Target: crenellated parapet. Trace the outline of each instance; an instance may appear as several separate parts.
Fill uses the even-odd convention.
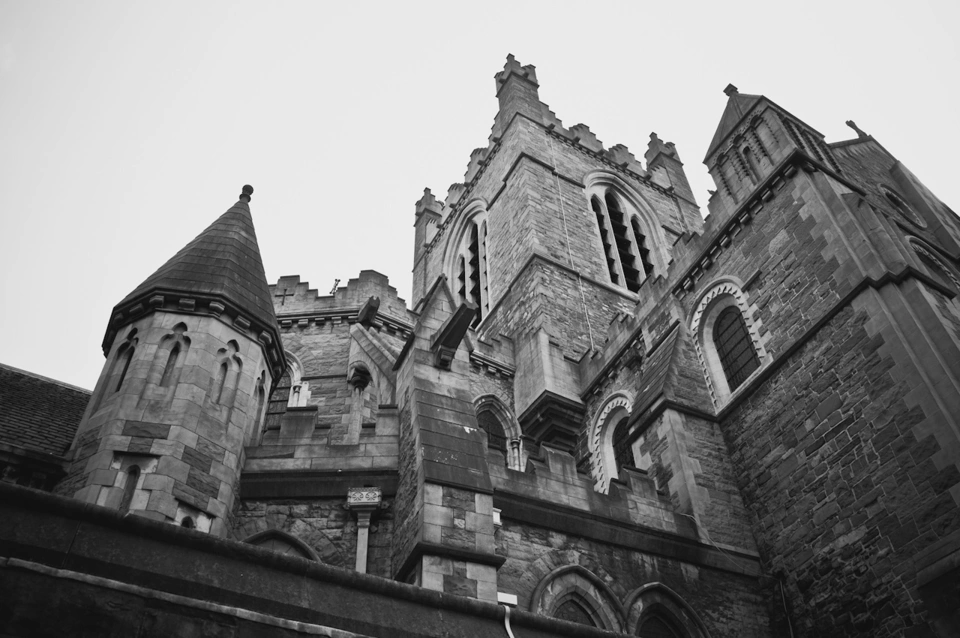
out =
[[[307,282],[301,282],[298,275],[284,276],[269,286],[280,327],[285,330],[295,326],[303,328],[312,325],[320,326],[326,323],[352,323],[358,320],[359,313],[370,298],[378,298],[379,304],[375,321],[378,328],[405,339],[409,334],[413,324],[413,315],[407,310],[405,301],[397,295],[397,289],[390,285],[387,277],[372,270],[365,270],[342,286],[338,284],[332,294],[322,295]]]

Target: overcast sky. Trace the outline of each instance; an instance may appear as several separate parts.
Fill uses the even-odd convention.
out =
[[[461,181],[472,149],[486,145],[497,104],[493,77],[509,54],[537,67],[541,97],[567,126],[586,122],[607,147],[623,142],[641,159],[651,130],[676,144],[703,210],[712,182],[700,162],[723,110],[725,85],[766,95],[835,141],[855,136],[843,123],[850,118],[880,141],[955,210],[960,210],[955,149],[960,148],[959,2],[620,2],[130,2],[0,1],[0,352],[0,362],[92,389],[104,362],[100,344],[112,306],[236,201],[243,183],[254,185],[252,208],[268,280],[296,273],[322,292],[366,269],[379,270],[409,300],[415,202],[426,185],[442,200],[450,184]]]

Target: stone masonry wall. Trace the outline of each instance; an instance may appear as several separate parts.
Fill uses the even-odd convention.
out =
[[[284,500],[245,500],[241,502],[235,517],[235,526],[231,536],[237,540],[244,540],[252,535],[268,530],[279,530],[293,535],[316,551],[323,563],[352,570],[355,563],[357,543],[357,522],[355,514],[345,508],[345,498],[335,499]],[[371,523],[368,542],[367,573],[392,579],[390,544],[393,528],[392,498],[383,500],[387,506],[376,513]]]
[[[909,381],[892,376],[893,360],[883,355],[884,339],[866,332],[867,315],[845,308],[768,381],[726,418],[723,427],[731,446],[744,497],[756,521],[758,541],[772,571],[783,576],[800,636],[896,636],[907,627],[924,625],[925,611],[916,592],[912,557],[926,545],[958,529],[960,514],[949,490],[960,481],[960,474],[952,463],[940,468],[933,460],[940,447],[932,436],[918,440],[913,429],[927,418],[922,409],[905,401]]]
[[[770,636],[764,594],[754,579],[718,570],[704,568],[661,556],[641,553],[631,548],[605,544],[543,528],[505,520],[496,533],[497,552],[507,559],[498,572],[498,591],[517,594],[519,608],[530,609],[534,601],[532,597],[538,585],[555,569],[571,565],[583,567],[604,582],[620,604],[629,603],[631,593],[649,583],[662,583],[678,594],[700,617],[714,638],[757,638]],[[635,617],[636,610],[627,607],[628,617]]]

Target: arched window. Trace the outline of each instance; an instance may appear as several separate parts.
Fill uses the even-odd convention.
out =
[[[922,219],[904,200],[898,193],[885,185],[881,185],[881,189],[887,202],[900,216],[914,225],[922,228],[926,226]]]
[[[933,277],[945,287],[955,293],[960,294],[960,276],[952,269],[946,265],[931,247],[922,243],[914,237],[909,240],[910,245],[919,257],[921,262],[928,270]]]
[[[655,272],[657,265],[665,259],[657,253],[656,229],[651,231],[649,221],[640,212],[642,206],[636,196],[632,199],[612,185],[587,188],[596,192],[590,198],[590,206],[595,216],[607,270],[611,283],[625,288],[634,293],[638,293],[643,282]]]
[[[457,287],[456,293],[460,303],[469,303],[477,307],[477,311],[472,324],[475,328],[488,313],[490,308],[488,231],[486,215],[482,208],[466,221],[455,249],[454,270],[453,274]]]
[[[770,359],[762,345],[763,340],[759,336],[759,322],[752,317],[753,310],[747,304],[746,296],[734,281],[722,281],[708,288],[695,307],[690,327],[695,339],[696,350],[704,369],[707,382],[716,405],[720,406]]]
[[[671,589],[659,582],[653,582],[642,586],[627,595],[624,601],[628,619],[627,630],[642,638],[704,638],[708,635],[706,627],[693,608]]]
[[[623,630],[624,624],[621,607],[617,598],[606,583],[591,571],[580,565],[564,565],[553,570],[541,579],[531,595],[530,611],[537,614],[561,619],[618,633]]]
[[[632,293],[639,290],[641,278],[636,263],[633,241],[630,235],[624,214],[617,197],[612,192],[607,192],[604,199],[616,244],[617,253],[624,277],[624,284]]]
[[[242,362],[238,354],[239,346],[236,341],[232,340],[227,343],[227,348],[221,348],[217,353],[219,364],[217,374],[212,385],[210,397],[213,404],[219,405],[232,410],[242,369]]]
[[[629,431],[628,424],[632,400],[619,393],[607,400],[597,415],[588,436],[588,445],[591,455],[596,491],[607,493],[611,480],[620,478],[620,469],[625,465],[635,465],[629,442]]]
[[[748,145],[743,145],[741,152],[754,183],[759,183],[761,174],[756,158],[752,150]]]
[[[213,402],[219,404],[223,398],[223,392],[229,366],[226,361],[223,361],[219,367],[217,376],[214,383]]]
[[[132,465],[127,469],[124,487],[123,496],[120,504],[119,511],[125,513],[129,511],[131,504],[141,473],[139,465]]]
[[[571,597],[559,605],[554,613],[555,618],[592,627],[597,627],[584,605],[574,597]]]
[[[641,263],[646,277],[652,276],[654,267],[650,260],[650,252],[647,246],[647,239],[645,235],[642,231],[637,217],[631,217],[631,223],[636,239],[636,243]]]
[[[177,342],[170,351],[170,352],[162,374],[160,385],[162,387],[168,387],[171,385],[176,365],[180,352],[180,346]]]
[[[123,351],[119,353],[120,357],[120,370],[114,391],[117,392],[120,390],[129,369],[134,353],[134,347],[125,343],[122,347]]]
[[[513,470],[522,471],[525,462],[524,453],[521,447],[521,433],[519,424],[513,414],[495,394],[485,394],[476,398],[474,404],[478,425],[487,435],[488,448],[497,450],[504,454],[506,467]]]
[[[632,448],[629,439],[629,434],[628,417],[624,416],[619,421],[614,429],[612,440],[613,450],[618,476],[620,478],[620,472],[624,466],[634,466],[635,462],[633,456]]]
[[[134,355],[138,341],[136,337],[138,330],[135,328],[130,331],[125,340],[117,349],[114,355],[112,363],[105,370],[106,374],[101,379],[93,405],[92,413],[99,410],[103,402],[120,390]]]
[[[615,254],[612,248],[612,241],[607,230],[605,216],[599,200],[596,196],[591,199],[591,206],[596,216],[600,237],[604,252],[604,257],[606,261],[611,283],[616,284],[620,283]]]
[[[487,434],[487,443],[489,448],[497,450],[501,452],[507,457],[508,452],[505,432],[503,427],[496,415],[490,410],[482,410],[477,415],[478,426]]]
[[[181,521],[180,526],[186,528],[191,529],[195,529],[196,525],[193,518],[190,516],[185,516]]]
[[[760,362],[744,320],[738,308],[734,306],[730,306],[721,311],[714,325],[713,339],[726,379],[731,391],[739,387],[759,366]]]

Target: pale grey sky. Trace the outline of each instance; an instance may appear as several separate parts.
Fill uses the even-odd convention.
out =
[[[323,292],[367,268],[382,271],[409,300],[414,203],[427,185],[442,199],[451,183],[461,181],[472,149],[485,146],[497,105],[493,78],[508,53],[537,68],[541,97],[567,126],[586,122],[607,147],[622,142],[641,158],[651,131],[676,144],[703,209],[713,185],[700,162],[726,102],[722,90],[730,82],[746,93],[763,93],[835,141],[855,136],[843,123],[849,118],[875,137],[954,209],[960,209],[954,149],[960,148],[960,52],[956,35],[960,16],[959,2],[606,2],[173,2],[0,1],[0,332],[0,362],[92,389],[104,361],[99,347],[112,306],[237,200],[242,184],[254,185],[252,208],[268,280],[295,273]]]

